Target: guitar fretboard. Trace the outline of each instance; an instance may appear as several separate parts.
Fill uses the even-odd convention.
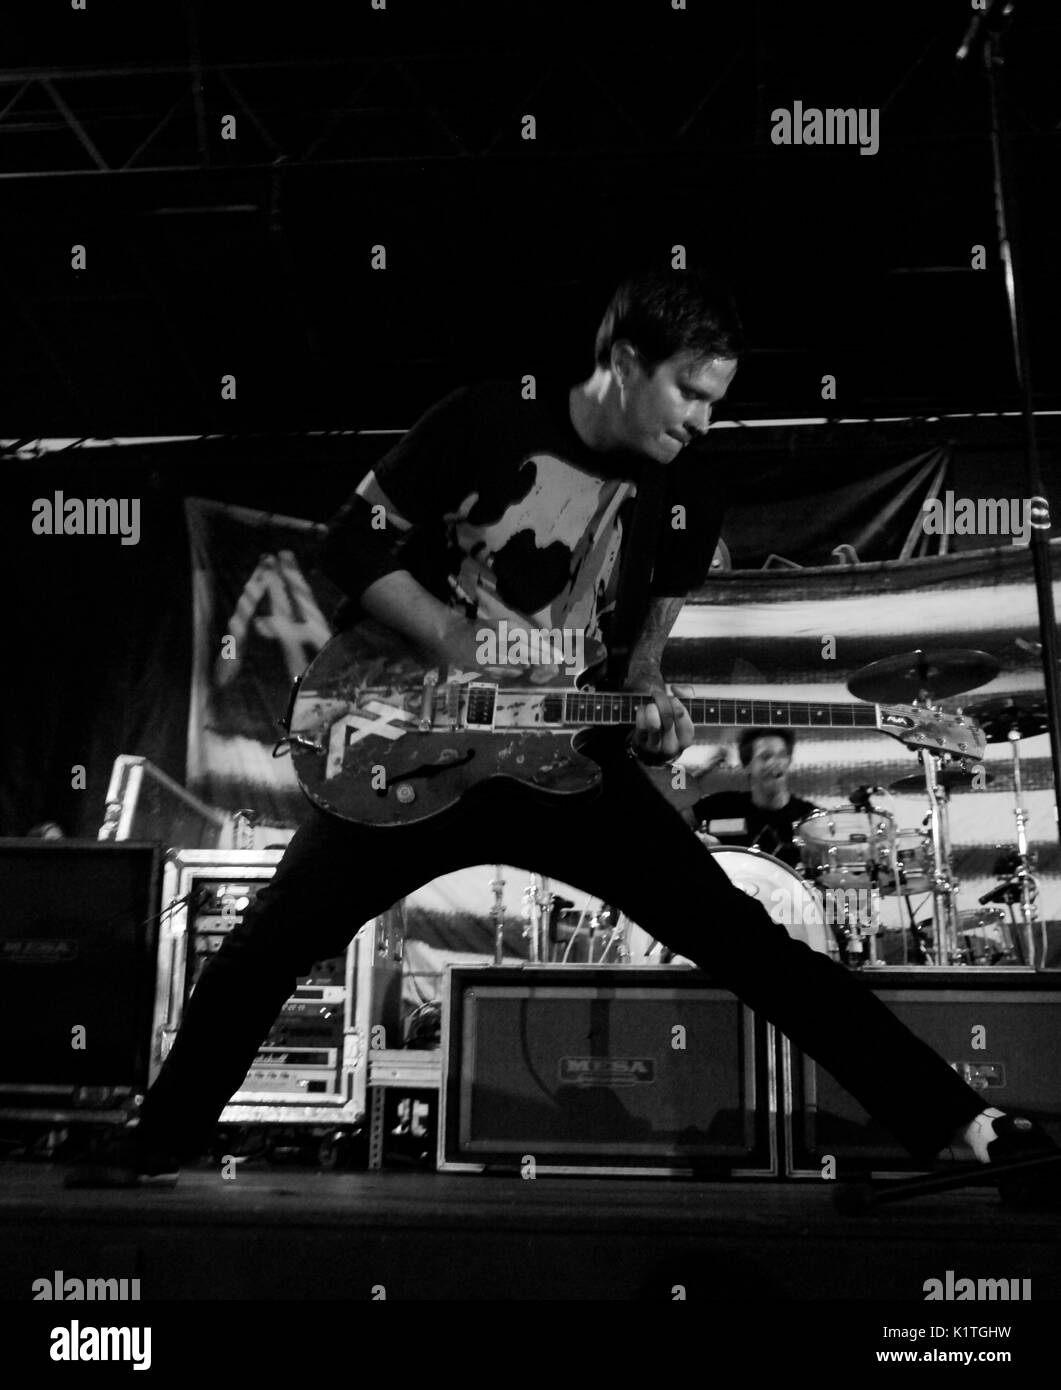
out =
[[[862,703],[838,704],[804,702],[717,700],[706,698],[694,698],[683,701],[695,725],[709,727],[792,727],[877,728],[876,705]],[[634,723],[638,709],[651,699],[643,694],[575,691],[564,695],[564,722],[584,726]]]

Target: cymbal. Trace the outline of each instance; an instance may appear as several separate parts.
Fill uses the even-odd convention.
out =
[[[959,768],[944,768],[936,773],[936,782],[949,792],[970,789],[975,777],[979,786],[994,782],[993,776],[983,772],[978,775],[966,772]],[[923,774],[918,773],[908,775],[890,784],[888,790],[899,794],[910,793],[926,793],[926,786]]]
[[[988,653],[975,650],[933,648],[908,652],[879,660],[860,669],[848,681],[847,688],[857,699],[885,703],[908,703],[925,697],[939,699],[977,688],[994,678],[1000,670],[1000,663]]]
[[[1049,722],[1045,700],[1041,698],[1000,696],[983,699],[967,708],[967,712],[982,729],[989,743],[1008,742],[1011,730],[1015,730],[1019,739],[1029,738],[1048,731]]]

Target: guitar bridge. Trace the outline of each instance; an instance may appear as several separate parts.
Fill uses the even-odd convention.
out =
[[[464,724],[467,729],[482,730],[493,730],[495,721],[497,697],[497,686],[485,683],[472,683],[467,688],[467,699]]]

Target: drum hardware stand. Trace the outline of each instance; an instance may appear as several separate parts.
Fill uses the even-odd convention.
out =
[[[1009,907],[1013,944],[1020,942],[1024,965],[1040,969],[1045,967],[1046,941],[1038,907],[1039,887],[1034,872],[1035,858],[1029,847],[1027,830],[1029,815],[1024,806],[1020,751],[1020,740],[1049,732],[1048,707],[1040,697],[1016,697],[1002,695],[974,703],[969,712],[980,724],[989,743],[1009,743],[1012,753],[1017,846],[996,862],[993,873],[1005,881],[980,899],[981,904],[1005,902]],[[1019,902],[1023,921],[1019,925],[1014,907]],[[1037,927],[1040,958],[1035,961]]]
[[[523,890],[524,918],[527,924],[522,935],[530,940],[530,958],[533,963],[548,963],[549,956],[548,943],[548,929],[553,899],[548,879],[532,873],[530,884]]]
[[[597,964],[603,964],[613,946],[615,946],[617,959],[620,964],[629,963],[630,953],[620,915],[615,913],[614,909],[609,909],[612,913],[614,920],[604,942]],[[598,928],[603,914],[595,914],[591,921],[591,926],[594,930]]]
[[[909,937],[920,957],[914,964],[929,966],[934,966],[939,964],[936,951],[935,942],[929,943],[925,937],[924,927],[931,925],[931,919],[926,919],[921,923],[915,919],[913,908],[908,899],[908,909],[911,920],[911,925],[909,931]]]
[[[1003,881],[994,889],[979,899],[980,904],[1004,903],[1008,909],[1013,942],[1019,941],[1026,953],[1026,942],[1021,932],[1015,905],[1021,903],[1026,888],[1032,894],[1034,918],[1039,923],[1038,910],[1034,905],[1038,895],[1038,883],[1030,872],[1025,879],[1020,877],[1015,864],[1012,875],[1007,877],[1002,873]],[[1036,964],[1036,968],[1045,968],[1045,951],[1037,964],[1027,957],[1020,963],[1027,965]],[[1029,853],[1029,861],[1034,867],[1034,855]],[[996,867],[996,876],[1000,872]],[[1014,854],[1014,860],[1019,858]]]
[[[588,912],[588,903],[580,912],[577,923],[568,940],[558,963],[563,964],[567,963],[576,941],[583,928]],[[589,931],[592,933],[592,926]]]
[[[1026,963],[1030,966],[1035,965],[1035,941],[1033,931],[1033,921],[1038,929],[1040,922],[1037,906],[1038,884],[1033,874],[1027,834],[1028,813],[1024,807],[1021,775],[1019,745],[1022,737],[1018,728],[1011,728],[1008,737],[1012,747],[1018,864],[1013,877],[1019,886]]]
[[[882,966],[882,962],[879,954],[880,908],[881,891],[877,881],[879,870],[874,864],[870,893],[870,929],[862,935],[867,935],[869,940],[869,959],[866,963],[870,966]]]
[[[870,925],[867,929],[860,919],[858,907],[852,915],[852,905],[845,889],[825,889],[826,893],[843,892],[843,922],[832,924],[837,943],[845,959],[843,963],[850,969],[860,969],[882,965],[879,955],[878,936],[880,890],[877,884],[877,867],[874,863],[870,894]],[[869,941],[869,957],[865,959],[865,941]],[[835,902],[835,897],[828,901]]]
[[[942,965],[960,964],[962,960],[958,942],[959,924],[956,896],[958,884],[951,872],[951,849],[949,835],[949,818],[947,810],[948,792],[937,780],[937,769],[942,759],[925,748],[919,754],[922,762],[930,805],[930,836],[933,853],[933,907],[937,964]]]
[[[923,966],[931,966],[937,964],[933,951],[926,942],[923,932],[923,923],[919,922],[915,913],[912,899],[915,894],[910,891],[906,891],[905,872],[903,865],[897,863],[895,876],[896,880],[896,894],[901,897],[904,904],[908,925],[903,928],[903,964],[908,966],[912,963]],[[910,956],[911,945],[915,949],[919,957],[917,961],[911,963]],[[921,823],[922,830],[931,820],[931,815],[926,815]]]
[[[922,966],[933,966],[939,963],[935,956],[934,942],[930,947],[924,933],[924,927],[930,924],[929,918],[918,922],[912,899],[919,894],[899,891],[905,904],[908,925],[904,930],[904,965],[915,964]],[[910,962],[910,948],[912,944],[920,958],[914,962]],[[922,830],[930,821],[931,815],[926,815],[921,823]],[[900,867],[897,872],[897,882],[901,882],[905,877]]]
[[[588,906],[581,911],[578,922],[567,943],[559,963],[566,964],[576,942],[583,929],[587,931],[588,943],[587,951],[588,957],[587,964],[599,965],[604,963],[612,947],[616,947],[617,963],[629,963],[631,956],[626,937],[626,929],[621,915],[601,902],[599,911],[588,913]],[[604,928],[606,916],[613,918],[597,960],[593,961],[593,943]]]
[[[549,963],[549,928],[554,902],[554,895],[551,889],[551,883],[548,878],[533,876],[537,882],[535,897],[537,949],[538,959],[545,963]]]
[[[504,904],[504,890],[505,882],[502,865],[495,865],[495,875],[490,884],[494,900],[493,915],[495,923],[495,945],[494,962],[495,966],[503,966],[505,913]]]
[[[835,912],[833,926],[845,967],[852,969],[861,969],[866,964],[862,958],[863,950],[863,939],[859,931],[857,919],[852,929],[850,904],[845,892],[843,922],[835,923]]]
[[[1014,773],[1018,846],[1016,851],[1010,850],[996,862],[994,873],[1003,881],[979,899],[981,905],[1003,903],[1007,906],[1014,941],[1020,940],[1025,964],[1043,969],[1045,958],[1041,919],[1038,908],[1039,886],[1034,873],[1035,857],[1028,847],[1026,827],[1029,814],[1023,809],[1018,750],[1019,734],[1013,737]],[[1032,927],[1038,929],[1041,959],[1035,962],[1036,934]],[[1018,922],[1017,903],[1022,920]]]
[[[836,935],[847,968],[856,969],[882,965],[879,957],[878,936],[880,890],[878,881],[880,869],[875,856],[869,859],[870,876],[870,926],[866,931],[857,911],[853,920],[850,901],[845,888],[839,888],[843,895],[843,920]],[[856,813],[864,814],[871,826],[874,817],[882,814],[872,803],[872,790],[859,788],[860,794],[854,794],[848,798]],[[869,958],[864,958],[865,940],[869,940]],[[825,889],[826,893],[836,892],[832,889]],[[864,891],[856,888],[856,893]]]
[[[869,959],[864,964],[872,967],[882,965],[879,954],[880,907],[881,891],[879,884],[880,867],[875,858],[871,863],[870,888],[870,915],[871,921],[869,930],[861,933],[861,937],[869,937]],[[872,802],[873,790],[867,789],[864,801],[864,808],[868,817],[881,814]],[[845,896],[845,914],[849,906]]]

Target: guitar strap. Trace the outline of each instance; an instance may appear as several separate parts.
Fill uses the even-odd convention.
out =
[[[606,670],[606,688],[620,689],[625,679],[633,649],[641,630],[650,603],[650,588],[656,557],[666,495],[666,469],[648,464],[639,477],[629,537],[624,537],[615,605],[608,641],[608,660]]]

